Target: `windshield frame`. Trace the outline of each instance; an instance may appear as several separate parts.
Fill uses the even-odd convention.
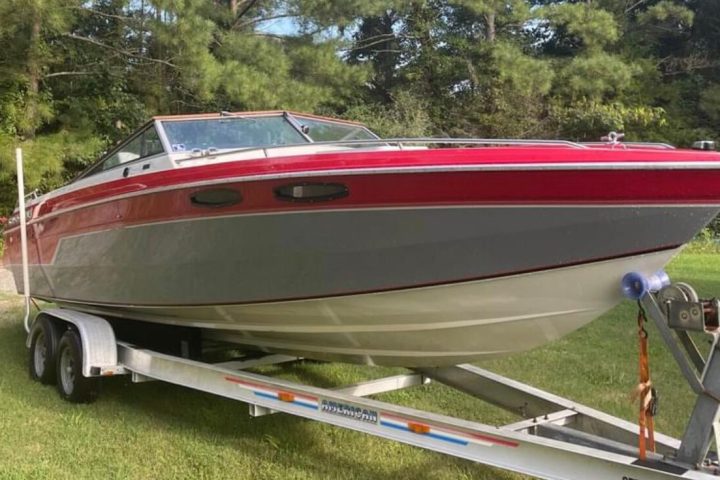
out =
[[[374,139],[381,138],[361,123],[353,121],[291,111],[278,110],[276,111],[242,112],[228,112],[197,114],[157,116],[144,123],[130,135],[106,151],[94,162],[82,171],[66,185],[103,173],[112,171],[141,161],[145,161],[161,155],[188,154],[193,152],[177,152],[172,150],[172,146],[164,126],[165,122],[196,120],[210,120],[235,117],[251,119],[269,117],[283,117],[302,137],[307,143],[301,143],[282,145],[262,145],[229,149],[227,152],[279,147],[302,146],[315,143],[332,144],[333,141],[321,141],[315,140],[311,137],[312,131],[308,134],[302,123],[302,118],[350,127],[355,127],[370,135]],[[154,126],[163,147],[164,152],[154,155],[140,158],[117,165],[100,172],[95,171],[96,167],[144,132],[150,126]],[[337,143],[344,143],[338,139]]]
[[[356,122],[337,119],[326,117],[318,116],[310,114],[285,112],[297,125],[302,131],[302,119],[304,118],[316,122],[333,124],[345,127],[352,127],[357,128],[371,137],[366,140],[380,139],[380,137],[369,129],[364,124]],[[327,141],[312,139],[313,143],[327,143],[338,142],[342,144],[343,140],[333,140]],[[309,131],[308,136],[312,137],[312,130]]]
[[[134,164],[139,162],[148,160],[159,156],[169,154],[167,138],[160,122],[154,119],[144,123],[130,135],[105,151],[98,159],[83,170],[70,181],[68,185],[87,178]],[[154,127],[164,151],[152,155],[142,156],[127,162],[117,164],[107,169],[95,171],[102,164],[110,157],[135,140],[146,131],[150,127]]]

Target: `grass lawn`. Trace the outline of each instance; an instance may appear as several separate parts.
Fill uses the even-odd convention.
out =
[[[188,478],[281,479],[520,479],[524,477],[350,431],[282,415],[251,419],[244,404],[158,382],[133,385],[125,378],[110,379],[96,404],[77,406],[62,402],[53,389],[28,380],[21,310],[17,297],[0,296],[0,417],[0,479],[57,478]],[[636,306],[628,301],[589,326],[544,348],[502,360],[483,363],[479,365],[633,421],[636,407],[628,400],[637,380]],[[661,396],[660,413],[656,421],[660,432],[680,436],[694,399],[652,325],[649,329],[653,380]],[[383,400],[490,423],[512,421],[514,417],[441,385],[433,385],[379,396]],[[674,261],[668,270],[674,280],[690,282],[704,295],[720,294],[720,255],[685,254]],[[345,365],[309,363],[278,369],[282,376],[324,386],[347,384],[367,378],[368,368]],[[379,376],[396,371],[391,369],[370,369],[372,375]]]

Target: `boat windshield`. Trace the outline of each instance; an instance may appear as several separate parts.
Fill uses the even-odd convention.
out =
[[[359,140],[369,140],[378,138],[366,128],[360,125],[351,124],[294,115],[293,117],[302,127],[306,134],[316,142],[340,141]]]
[[[163,126],[173,152],[180,152],[212,148],[219,149],[238,149],[245,148],[302,144],[308,143],[307,139],[284,118],[280,116],[272,117],[232,117],[163,121]]]
[[[310,117],[285,115],[272,116],[227,116],[219,118],[201,118],[161,121],[173,152],[189,152],[195,149],[205,150],[212,148],[220,150],[305,144],[310,143],[310,139],[314,142],[343,141],[354,140],[377,139],[375,135],[361,125]]]

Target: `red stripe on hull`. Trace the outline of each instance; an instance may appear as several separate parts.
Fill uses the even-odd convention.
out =
[[[488,171],[471,173],[465,172],[435,172],[427,174],[441,183],[451,179],[454,183],[470,175],[475,183],[478,174],[486,180],[484,188],[488,190],[476,199],[477,193],[464,192],[468,201],[522,202],[527,200],[596,202],[633,200],[653,202],[670,201],[695,201],[720,198],[718,190],[710,180],[702,180],[703,175],[717,178],[718,171],[634,170],[611,171],[613,164],[629,162],[639,164],[681,162],[697,163],[699,167],[709,162],[720,162],[720,154],[704,152],[684,151],[665,152],[634,150],[587,150],[526,147],[522,148],[482,149],[442,149],[425,151],[375,152],[352,152],[310,155],[230,162],[175,169],[117,180],[71,192],[45,203],[42,214],[110,198],[119,195],[190,183],[256,176],[301,173],[336,170],[341,178],[342,172],[364,169],[442,167],[446,168],[515,164],[536,167],[546,164],[595,163],[607,165],[607,170],[600,168],[594,171],[571,169],[560,171]],[[409,196],[399,185],[396,194],[399,199],[411,202],[423,201],[430,192],[417,192]],[[667,182],[662,187],[653,183],[661,176],[692,178],[692,183],[677,185],[681,181]],[[452,200],[458,200],[457,192],[452,193],[453,184],[444,186]],[[610,189],[592,188],[595,181],[606,184]],[[551,182],[538,184],[538,180]],[[423,176],[413,172],[411,176]]]

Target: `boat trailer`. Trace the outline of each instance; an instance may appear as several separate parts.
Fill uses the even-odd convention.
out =
[[[714,454],[708,455],[711,444],[717,437],[720,408],[720,356],[718,352],[718,300],[702,301],[687,284],[669,284],[669,280],[632,274],[622,281],[627,295],[636,298],[646,316],[652,319],[698,399],[681,441],[656,433],[654,452],[648,452],[642,461],[638,452],[638,425],[468,364],[441,368],[417,368],[407,373],[335,389],[319,388],[247,371],[255,367],[293,362],[301,359],[283,355],[269,355],[212,363],[159,352],[118,340],[110,322],[98,316],[67,309],[47,308],[37,314],[28,338],[31,371],[38,380],[57,384],[61,395],[71,401],[90,401],[97,395],[94,386],[102,377],[126,374],[135,382],[159,380],[248,403],[251,416],[285,413],[365,433],[503,469],[547,479],[576,480],[580,471],[586,480],[620,480],[709,479],[720,475],[720,467]],[[410,387],[420,387],[431,381],[436,381],[516,414],[519,421],[504,426],[487,425],[374,400],[367,396]],[[701,331],[714,339],[706,359],[700,354],[688,331]],[[53,354],[58,366],[51,372],[42,371]]]

